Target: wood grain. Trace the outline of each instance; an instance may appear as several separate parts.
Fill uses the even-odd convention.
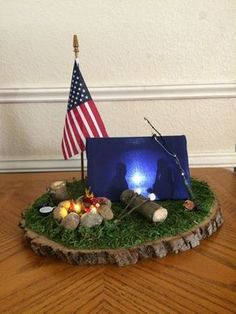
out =
[[[201,245],[191,250],[175,255],[170,255],[162,259],[153,258],[141,261],[135,265],[120,268],[112,265],[76,266],[61,262],[56,259],[38,256],[25,244],[18,224],[22,210],[36,198],[44,192],[46,188],[52,181],[79,177],[79,173],[48,173],[26,174],[0,174],[0,203],[1,207],[0,230],[0,313],[195,313],[235,313],[236,305],[236,174],[224,169],[193,169],[192,175],[208,182],[220,201],[225,221],[220,230],[210,238],[203,241]]]

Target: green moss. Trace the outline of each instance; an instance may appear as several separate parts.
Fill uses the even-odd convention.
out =
[[[168,217],[163,223],[157,224],[153,224],[135,212],[127,216],[119,223],[114,223],[114,220],[110,221],[106,221],[100,226],[90,228],[80,227],[72,231],[64,228],[54,220],[52,214],[45,217],[39,213],[39,208],[45,205],[54,205],[49,193],[46,193],[37,199],[33,205],[27,209],[25,217],[26,227],[38,233],[43,235],[52,240],[63,244],[68,247],[82,249],[123,248],[127,248],[149,241],[163,237],[173,236],[188,230],[203,220],[208,215],[215,198],[207,183],[192,179],[192,188],[197,199],[201,206],[201,211],[189,212],[183,210],[183,201],[164,201],[160,202],[164,207],[168,209]],[[85,186],[81,181],[73,181],[67,184],[70,196],[74,199],[83,194]],[[113,203],[112,208],[116,218],[125,210],[121,203]]]

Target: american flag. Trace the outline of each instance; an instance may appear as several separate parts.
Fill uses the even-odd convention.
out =
[[[79,69],[78,60],[75,60],[73,71],[70,91],[69,98],[68,102],[62,141],[62,149],[65,160],[85,150],[86,142],[86,138],[91,137],[108,137],[107,132],[104,125],[99,113],[93,100],[86,85],[82,75]]]

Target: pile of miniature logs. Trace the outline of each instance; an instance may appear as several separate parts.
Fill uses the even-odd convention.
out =
[[[76,200],[65,200],[61,202],[54,208],[53,213],[54,219],[63,225],[65,228],[73,230],[79,226],[89,227],[89,228],[100,225],[104,220],[109,220],[113,219],[113,213],[111,209],[111,201],[104,197],[96,197],[88,190],[86,190],[85,195],[80,197]]]

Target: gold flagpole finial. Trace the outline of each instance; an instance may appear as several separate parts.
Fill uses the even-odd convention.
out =
[[[73,38],[73,44],[75,56],[75,58],[78,58],[79,50],[79,46],[78,39],[77,35],[74,35]]]

